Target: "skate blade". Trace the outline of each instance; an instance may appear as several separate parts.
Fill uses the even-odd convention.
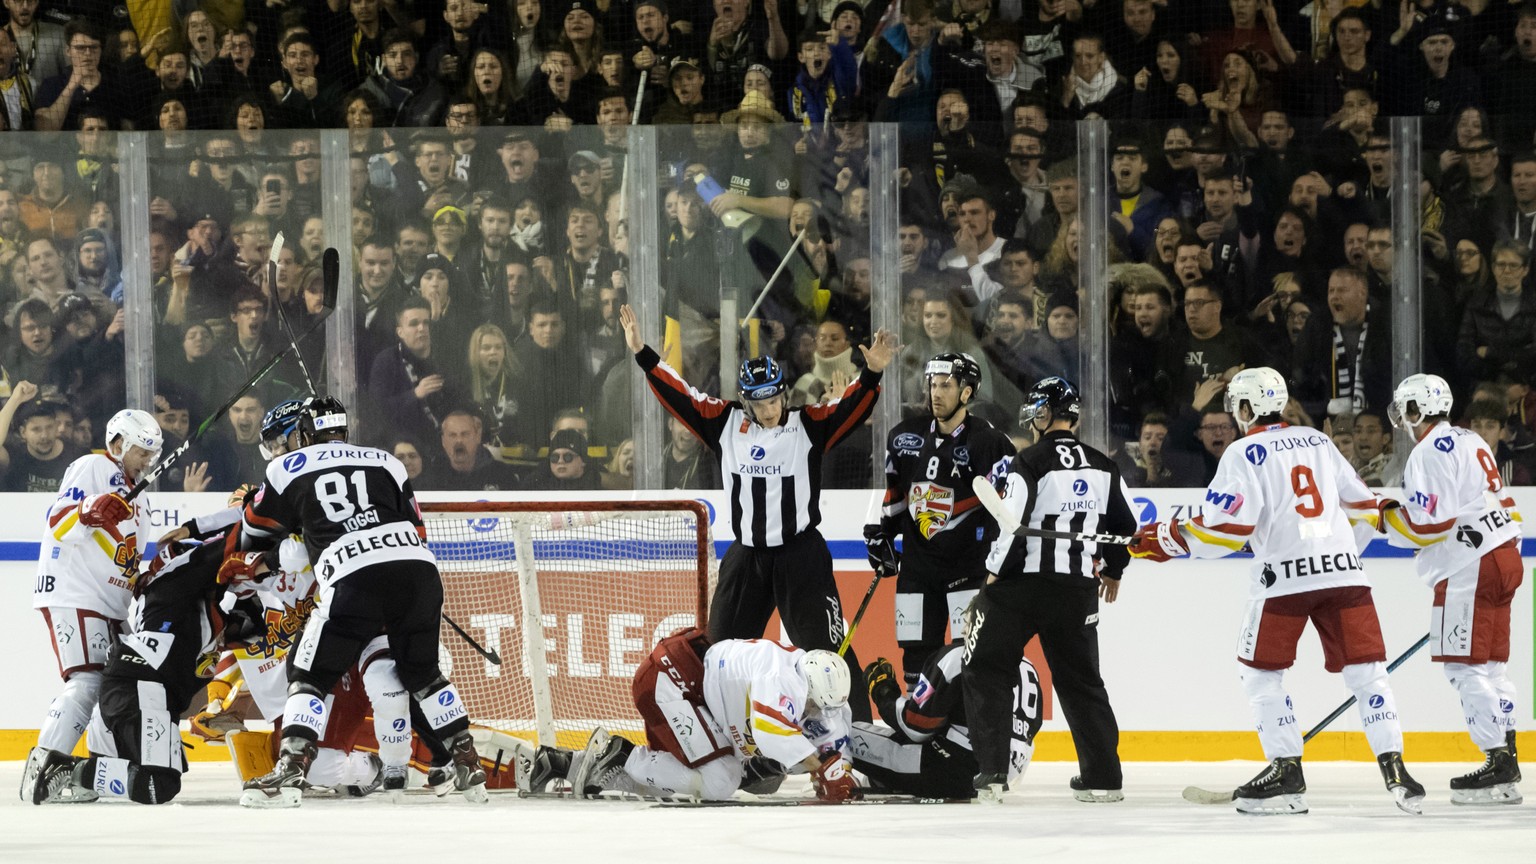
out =
[[[22,802],[36,805],[42,803],[47,793],[37,789],[37,782],[45,761],[45,751],[40,747],[35,747],[29,754],[23,772],[19,789],[19,797]]]
[[[1124,801],[1124,793],[1120,790],[1111,790],[1089,789],[1087,790],[1073,790],[1073,796],[1077,801],[1087,803],[1112,803]]]
[[[1232,803],[1235,799],[1234,791],[1230,790],[1210,790],[1194,786],[1184,788],[1182,795],[1183,799],[1191,803],[1203,805],[1216,805]]]
[[[1005,792],[1003,784],[991,784],[977,789],[977,795],[975,800],[979,803],[996,805],[1001,804]]]
[[[1508,783],[1480,789],[1451,790],[1451,804],[1463,806],[1516,805],[1522,804],[1523,798],[1516,783]]]
[[[257,789],[244,789],[239,802],[242,807],[253,809],[282,809],[295,808],[301,806],[303,793],[300,789],[292,787],[280,787],[273,794],[265,790]]]
[[[1307,813],[1308,809],[1303,794],[1287,794],[1270,798],[1256,799],[1238,797],[1234,799],[1237,811],[1251,815],[1298,815]]]
[[[1424,795],[1411,795],[1408,790],[1401,787],[1397,787],[1390,790],[1396,805],[1400,810],[1415,815],[1422,815]]]
[[[71,786],[61,790],[57,793],[49,795],[42,803],[47,804],[84,804],[97,802],[100,796],[93,790]]]

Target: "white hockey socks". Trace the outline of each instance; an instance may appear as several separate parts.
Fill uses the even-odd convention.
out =
[[[53,701],[39,733],[38,746],[66,754],[71,753],[85,731],[98,698],[103,673],[96,671],[80,671],[71,675],[58,696]]]
[[[1379,755],[1389,752],[1401,753],[1403,749],[1403,736],[1393,693],[1388,682],[1385,664],[1381,662],[1346,665],[1342,673],[1346,685],[1355,696],[1363,728],[1373,753]]]
[[[316,740],[324,738],[328,722],[330,697],[321,698],[311,692],[292,692],[287,698],[284,710],[284,729],[286,738],[286,730],[296,727],[308,730],[314,734]]]
[[[731,798],[741,781],[741,761],[732,756],[717,758],[697,768],[690,768],[668,752],[651,750],[647,747],[635,747],[625,762],[625,772],[638,788],[624,790],[641,796],[657,796],[687,795],[703,800],[726,800]]]
[[[1513,733],[1517,731],[1516,719],[1517,691],[1515,685],[1507,676],[1507,662],[1491,662],[1486,665],[1499,698],[1501,726],[1506,733]]]
[[[1283,672],[1243,667],[1241,676],[1244,689],[1247,694],[1265,757],[1271,761],[1278,758],[1300,758],[1303,753],[1302,739],[1290,698],[1283,688]]]
[[[372,706],[374,730],[379,746],[378,754],[383,764],[391,766],[406,766],[411,756],[411,729],[408,693],[398,677],[394,660],[387,658],[380,658],[368,664],[363,671],[363,684]]]
[[[1469,734],[1476,746],[1484,751],[1505,745],[1505,716],[1501,706],[1502,700],[1489,664],[1473,664],[1443,663],[1443,672],[1451,684],[1458,692]],[[1513,703],[1510,699],[1510,714],[1512,719]]]
[[[467,710],[456,688],[452,683],[439,679],[441,686],[431,686],[427,689],[413,694],[430,728],[439,734],[456,722],[462,720],[467,724]]]

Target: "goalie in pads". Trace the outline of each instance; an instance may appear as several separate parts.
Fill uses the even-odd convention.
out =
[[[810,772],[819,799],[844,801],[856,795],[851,766],[841,750],[848,743],[850,673],[841,656],[826,650],[801,651],[766,640],[725,640],[711,645],[703,632],[695,627],[665,638],[638,669],[632,686],[636,706],[644,719],[648,746],[639,746],[598,729],[584,752],[568,756],[543,747],[531,783],[537,791],[554,776],[566,776],[577,793],[591,798],[607,790],[659,797],[688,796],[705,801],[730,799],[741,784],[749,759],[755,770],[766,763],[789,773]]]
[[[1273,369],[1262,367],[1240,371],[1227,386],[1226,407],[1245,434],[1223,454],[1205,498],[1205,513],[1188,522],[1150,523],[1138,531],[1130,553],[1157,562],[1188,555],[1213,559],[1252,547],[1250,599],[1236,647],[1243,681],[1269,768],[1234,793],[1238,811],[1268,814],[1306,813],[1301,761],[1303,741],[1282,675],[1295,661],[1296,644],[1310,619],[1322,640],[1326,670],[1341,674],[1358,701],[1362,723],[1385,782],[1400,808],[1418,814],[1425,791],[1406,771],[1401,756],[1403,737],[1385,665],[1386,653],[1370,588],[1358,551],[1377,532],[1382,504],[1325,434],[1311,428],[1289,426],[1279,415],[1289,399],[1285,379]]]

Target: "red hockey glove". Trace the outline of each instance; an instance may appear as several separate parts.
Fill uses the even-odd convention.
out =
[[[855,783],[852,772],[852,766],[836,751],[825,756],[819,768],[810,773],[818,799],[829,802],[843,802],[857,797]]]
[[[219,584],[235,584],[250,581],[266,570],[262,552],[247,552],[234,555],[226,559],[219,569],[216,579]]]
[[[1139,529],[1134,536],[1134,541],[1128,548],[1130,555],[1136,558],[1142,558],[1157,562],[1162,562],[1189,555],[1187,543],[1182,537],[1176,521],[1151,523]]]
[[[117,525],[132,516],[132,508],[121,496],[112,493],[87,497],[80,507],[79,521],[90,528],[100,528]]]

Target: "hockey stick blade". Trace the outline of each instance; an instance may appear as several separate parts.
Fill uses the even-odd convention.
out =
[[[1194,804],[1207,805],[1216,805],[1232,803],[1237,795],[1234,790],[1220,791],[1210,790],[1195,786],[1189,786],[1183,790],[1182,795],[1183,799]]]
[[[487,660],[499,666],[503,662],[498,652],[482,646],[445,613],[441,613],[441,618],[452,629],[477,653]]]
[[[293,343],[276,352],[243,383],[227,401],[198,425],[178,447],[160,458],[156,463],[133,487],[124,497],[125,502],[135,500],[166,471],[173,465],[222,418],[230,411],[232,407],[279,364],[294,347]],[[339,273],[339,264],[331,260],[336,254],[334,249],[327,249],[326,254],[326,280],[322,310],[306,330],[301,339],[306,337],[325,323],[335,308],[337,296],[337,282],[331,279]]]
[[[1121,535],[1056,531],[1035,528],[1021,525],[992,485],[986,476],[978,475],[972,480],[972,490],[982,505],[1005,532],[1022,537],[1034,537],[1086,543],[1090,542],[1105,545],[1129,545],[1134,541],[1134,537]]]
[[[719,801],[663,800],[652,806],[658,808],[718,808],[743,807],[853,806],[900,805],[970,804],[974,799],[962,798],[933,798],[881,793],[871,793],[860,799],[837,802],[825,801],[814,798],[772,798],[734,799]]]

